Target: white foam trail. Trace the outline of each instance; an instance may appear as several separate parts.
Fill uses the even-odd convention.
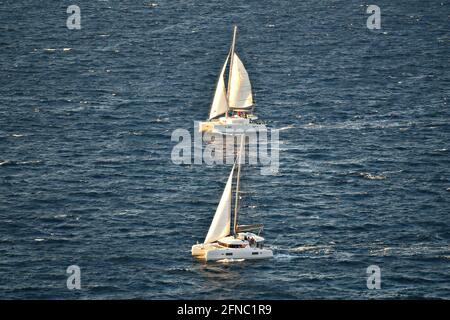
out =
[[[288,126],[276,129],[271,129],[274,131],[283,131],[288,130],[296,127],[293,125],[288,125]]]
[[[298,258],[298,256],[286,254],[275,254],[274,256],[275,260],[288,261],[293,259]]]
[[[412,256],[421,255],[430,256],[428,255],[437,256],[445,256],[449,250],[450,247],[446,246],[431,246],[424,244],[415,244],[417,245],[409,246],[387,247],[374,248],[370,250],[368,254],[375,256]]]
[[[361,172],[363,173],[359,173],[359,175],[366,179],[371,180],[385,180],[387,177],[381,174],[379,175],[373,175],[369,173],[365,172]]]
[[[294,248],[289,249],[289,251],[298,252],[302,253],[300,252],[315,251],[313,252],[323,251],[326,253],[333,251],[333,248],[331,246],[323,245],[303,245],[305,246],[301,246]]]
[[[20,165],[33,164],[38,164],[42,162],[41,160],[31,160],[29,161],[21,161],[16,163]]]

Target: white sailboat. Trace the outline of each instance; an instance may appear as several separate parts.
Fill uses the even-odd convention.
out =
[[[270,258],[274,255],[270,249],[264,248],[264,238],[259,235],[263,228],[262,224],[248,225],[238,225],[239,198],[239,189],[241,166],[241,157],[243,150],[245,136],[242,134],[239,153],[229,176],[223,193],[206,237],[204,243],[193,245],[191,251],[193,256],[199,258],[209,261],[213,260],[244,259],[259,259]],[[234,179],[236,179],[236,184],[234,202],[234,217],[233,228],[231,231],[231,220],[233,193],[232,188]],[[254,231],[258,234],[256,234],[249,231]]]
[[[228,133],[232,131],[242,132],[249,128],[257,128],[264,126],[256,120],[258,119],[253,113],[254,107],[251,83],[247,72],[241,60],[235,51],[235,47],[237,30],[237,26],[234,26],[233,38],[230,51],[226,58],[218,79],[214,96],[212,103],[208,120],[200,123],[199,128],[199,132],[211,132],[211,131]],[[225,82],[225,73],[228,65],[228,84],[226,89]]]

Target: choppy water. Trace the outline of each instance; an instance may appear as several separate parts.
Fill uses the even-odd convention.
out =
[[[372,32],[366,28],[365,2],[357,1],[165,1],[46,1],[0,1],[0,298],[277,298],[450,298],[450,213],[449,4],[445,1],[377,1],[382,13],[382,30]],[[177,166],[170,161],[172,131],[177,128],[193,129],[193,121],[206,118],[216,77],[229,46],[232,22],[239,24],[238,50],[252,78],[258,115],[274,128],[281,128],[280,174],[273,176],[260,176],[258,167],[247,167],[243,181],[245,193],[242,214],[244,222],[263,222],[266,226],[264,235],[276,253],[272,261],[201,264],[190,257],[190,245],[204,238],[230,166]],[[81,266],[82,291],[66,290],[66,267],[73,264]],[[382,290],[370,291],[366,288],[366,267],[378,264],[382,273]],[[81,6],[81,31],[66,29],[67,5],[74,4]]]

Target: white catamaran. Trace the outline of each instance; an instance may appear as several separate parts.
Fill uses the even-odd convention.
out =
[[[216,132],[223,133],[235,130],[241,132],[249,128],[253,128],[257,129],[264,126],[256,120],[258,119],[253,113],[254,105],[250,80],[247,72],[242,62],[236,53],[235,49],[237,26],[234,26],[233,38],[230,51],[220,72],[211,106],[209,117],[207,121],[200,122],[199,127],[199,132]],[[226,89],[225,85],[225,73],[228,65],[228,85]]]
[[[206,237],[204,243],[193,245],[191,250],[193,256],[209,261],[211,260],[248,259],[258,259],[271,258],[274,253],[269,249],[264,248],[264,238],[259,235],[263,228],[262,224],[248,225],[238,225],[239,195],[239,188],[241,168],[241,156],[243,151],[245,136],[242,134],[239,152],[228,179],[223,193]],[[236,181],[235,187],[234,208],[234,217],[233,230],[230,231],[233,194],[232,189],[234,178]],[[255,231],[257,234],[248,231]]]

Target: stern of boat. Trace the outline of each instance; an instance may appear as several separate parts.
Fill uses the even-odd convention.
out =
[[[200,258],[203,258],[205,254],[205,248],[203,244],[197,244],[192,246],[191,251],[192,256]]]

